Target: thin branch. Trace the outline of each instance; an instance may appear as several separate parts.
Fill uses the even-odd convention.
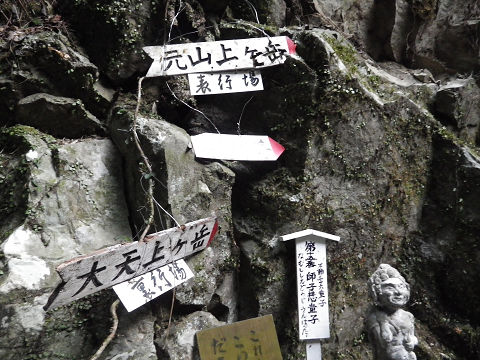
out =
[[[170,29],[169,30],[167,43],[170,43],[171,39],[171,34],[173,27],[175,21],[180,14],[185,8],[185,6],[182,7],[180,1],[180,7],[179,11],[175,14],[170,25]]]
[[[258,18],[258,13],[255,7],[250,1],[246,0],[244,1],[250,6],[254,13],[257,23],[260,24],[259,17]]]
[[[272,37],[262,29],[247,22],[243,22],[239,20],[236,20],[235,23],[238,24],[242,25],[246,25],[257,30],[258,31],[262,33],[268,38],[270,39]]]
[[[241,129],[240,124],[241,126],[241,120],[245,109],[248,104],[254,97],[255,96],[251,96],[246,102],[243,107],[237,124],[237,131],[238,135],[241,135]]]
[[[168,337],[171,324],[172,317],[173,315],[174,303],[176,292],[176,287],[173,287],[172,298],[171,306],[170,311],[168,325],[166,333],[166,337]]]
[[[159,220],[161,227],[161,229],[164,230],[167,228],[167,225],[163,223],[163,219],[160,215]],[[157,206],[157,210],[160,214],[160,210],[162,210],[158,208],[158,206]],[[156,227],[154,228],[157,229]],[[159,230],[155,230],[157,231]],[[155,223],[154,224],[155,226]]]
[[[133,239],[138,239],[140,234],[142,233],[144,226],[143,224],[146,224],[146,220],[144,215],[143,212],[147,208],[144,206],[140,206],[137,210],[137,211],[142,218],[142,227],[141,225],[139,229],[138,230],[136,225],[135,227],[136,232],[135,235],[133,237]],[[143,175],[140,175],[140,182]]]
[[[170,91],[174,98],[182,103],[191,109],[201,114],[206,120],[210,122],[210,123],[219,134],[220,134],[220,132],[213,122],[201,111],[193,107],[184,101],[177,97],[177,96],[172,90],[167,82],[166,83],[167,87]]]
[[[119,304],[119,298],[112,303],[112,304],[110,308],[110,311],[112,315],[113,323],[110,333],[97,351],[90,359],[91,360],[97,360],[101,355],[105,349],[108,345],[113,339],[115,337],[119,322],[118,317],[116,312]]]
[[[132,133],[136,147],[139,152],[142,159],[144,165],[147,171],[144,175],[149,175],[148,181],[148,185],[147,198],[149,209],[149,216],[146,222],[146,226],[141,235],[138,241],[141,242],[143,241],[151,226],[154,220],[154,213],[153,192],[154,184],[152,176],[153,171],[149,161],[142,148],[136,131],[138,114],[140,106],[141,100],[142,83],[145,77],[141,77],[138,82],[137,103],[135,111],[134,116],[132,127]]]
[[[178,227],[180,228],[181,226],[177,220],[165,209],[161,206],[159,202],[154,198],[153,199],[154,203],[163,211],[174,221],[177,226]]]
[[[26,6],[23,2],[22,0],[18,0],[18,2],[22,8],[25,14],[29,20],[30,22],[32,19],[32,18],[30,14],[29,15],[29,11]]]
[[[6,26],[8,27],[10,25],[11,17],[10,18],[8,17],[7,16],[3,11],[4,10],[0,9],[0,13],[4,16],[7,21],[7,22]]]
[[[197,31],[192,31],[184,33],[178,36],[176,36],[172,38],[167,42],[170,43],[170,42],[185,36],[187,35],[196,34],[194,33],[199,33],[199,30],[195,30]],[[216,27],[212,25],[210,26],[205,26],[204,28],[205,30],[208,29]]]
[[[158,207],[164,212],[174,221],[177,226],[177,227],[181,227],[181,226],[178,221],[174,218],[172,214],[171,214],[164,208],[161,205],[155,198],[153,195],[151,198],[152,200],[156,205]],[[140,182],[143,191],[144,191],[145,194],[147,194],[147,192],[143,186],[142,182],[141,184]],[[162,225],[163,227],[163,224]]]

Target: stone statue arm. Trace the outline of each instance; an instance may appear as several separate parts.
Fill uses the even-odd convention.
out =
[[[374,359],[379,360],[384,360],[388,359],[387,355],[390,351],[391,346],[394,339],[394,335],[388,323],[385,318],[384,314],[377,312],[373,312],[367,319],[367,326],[370,343],[374,344],[373,348],[374,352]]]
[[[386,320],[382,318],[382,314],[378,314],[376,311],[370,314],[367,320],[368,333],[372,340],[376,343],[381,343],[385,346],[393,340],[394,335],[392,331],[392,328]]]
[[[406,312],[406,314],[409,319],[411,325],[409,328],[407,333],[405,337],[404,344],[405,348],[409,351],[413,351],[414,347],[418,344],[418,340],[416,336],[414,334],[414,316],[410,312]]]

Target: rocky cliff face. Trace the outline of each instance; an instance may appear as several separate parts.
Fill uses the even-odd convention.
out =
[[[474,359],[480,357],[479,217],[480,187],[480,110],[478,21],[480,9],[476,1],[360,1],[282,0],[220,1],[92,0],[27,2],[6,0],[0,6],[0,272],[0,358],[5,359],[89,359],[111,328],[109,307],[116,295],[109,289],[46,313],[42,308],[59,279],[54,269],[61,262],[117,243],[136,241],[149,215],[148,181],[154,179],[155,217],[151,232],[175,226],[163,207],[181,224],[216,214],[221,229],[210,247],[187,260],[196,277],[175,289],[172,318],[169,326],[172,291],[129,314],[120,305],[118,334],[102,355],[102,359],[198,359],[193,335],[199,330],[266,314],[273,314],[284,359],[305,359],[305,345],[298,340],[294,246],[278,241],[281,235],[310,227],[341,236],[341,243],[328,244],[331,338],[322,342],[324,359],[372,359],[364,324],[368,303],[366,280],[380,263],[390,263],[401,271],[413,288],[410,310],[417,318],[416,331],[420,342],[416,350],[418,359]],[[142,51],[141,46],[267,36],[287,35],[297,43],[297,55],[282,65],[263,70],[264,92],[190,97],[185,76],[144,79],[136,132],[154,173],[148,175],[131,133],[138,102],[137,79],[144,75],[151,61]],[[189,135],[215,131],[203,112],[221,132],[246,134],[268,134],[287,149],[276,163],[197,160],[191,150]]]

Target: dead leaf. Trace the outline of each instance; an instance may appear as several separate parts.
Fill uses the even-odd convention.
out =
[[[60,15],[52,15],[48,17],[48,21],[52,23],[58,23],[62,21],[62,19]]]
[[[9,31],[7,37],[7,41],[11,41],[18,42],[24,39],[26,35],[25,32],[21,31]]]
[[[48,49],[48,50],[52,51],[56,53],[63,59],[67,60],[71,59],[71,56],[68,54],[54,48],[49,46]]]

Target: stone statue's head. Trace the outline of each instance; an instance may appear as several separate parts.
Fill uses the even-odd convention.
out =
[[[409,285],[396,269],[387,264],[381,264],[368,280],[368,284],[369,294],[375,305],[384,308],[394,310],[404,306],[409,301],[410,295],[410,289]]]

